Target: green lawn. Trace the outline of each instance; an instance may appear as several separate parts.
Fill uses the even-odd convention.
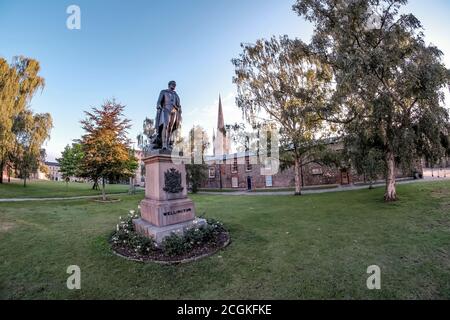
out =
[[[229,196],[199,195],[193,197],[199,213],[222,220],[229,226],[233,241],[230,246],[215,256],[191,264],[176,266],[164,266],[126,261],[112,254],[107,243],[107,238],[120,216],[135,208],[142,196],[121,196],[123,200],[120,204],[100,204],[86,200],[34,203],[0,203],[0,298],[7,299],[20,298],[97,299],[101,298],[128,299],[264,299],[268,298],[287,299],[321,298],[417,299],[450,298],[450,182],[405,184],[398,187],[401,201],[391,204],[382,203],[383,189],[309,195],[301,197],[287,196]],[[367,267],[374,264],[380,266],[382,271],[382,291],[369,291],[366,287]],[[66,268],[70,265],[81,266],[82,290],[70,292],[66,287]]]
[[[40,198],[53,197],[57,198],[61,197],[84,196],[100,195],[102,190],[92,190],[92,183],[79,183],[71,182],[67,186],[65,182],[60,182],[37,180],[27,182],[27,187],[23,187],[23,181],[16,180],[9,183],[0,184],[0,199],[9,198]],[[129,188],[129,185],[107,185],[106,187],[107,193],[120,193],[127,192]]]

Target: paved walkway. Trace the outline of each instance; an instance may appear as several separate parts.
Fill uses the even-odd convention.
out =
[[[103,197],[100,195],[96,195],[94,196],[83,196],[65,197],[45,198],[16,198],[0,199],[0,203],[3,202],[16,202],[35,201],[58,201],[69,200],[90,199],[95,199]],[[114,194],[107,194],[106,196],[108,197],[122,195],[126,195],[129,193],[116,193]]]
[[[293,195],[293,191],[275,191],[259,192],[237,191],[235,192],[199,192],[199,194],[210,195],[244,196],[254,196],[277,195]],[[94,196],[84,196],[66,197],[44,198],[18,198],[0,199],[0,203],[5,202],[15,202],[38,201],[58,201],[101,198],[101,195],[96,195]],[[307,190],[303,190],[301,194],[314,194],[336,192],[341,192],[345,191],[367,189],[369,185],[354,185],[350,186],[341,186],[328,189]],[[397,181],[398,184],[422,183],[440,181],[450,181],[450,177],[445,178],[425,177],[424,179],[418,180],[409,180]],[[385,183],[375,183],[373,188],[384,187]],[[129,193],[117,193],[115,194],[107,194],[107,196],[127,195]]]
[[[199,192],[199,194],[221,195],[240,196],[254,196],[277,195],[293,195],[293,191],[266,191],[260,192],[256,191],[252,192],[246,191],[238,191],[234,192]],[[340,192],[354,190],[368,189],[369,185],[351,185],[349,186],[340,186],[332,188],[327,189],[305,190],[302,191],[302,194],[314,194],[336,192]],[[425,177],[424,179],[416,180],[407,180],[397,181],[397,184],[424,183],[428,182],[443,181],[450,181],[450,177],[448,178],[431,178]],[[383,182],[373,184],[374,188],[384,187],[385,183]]]

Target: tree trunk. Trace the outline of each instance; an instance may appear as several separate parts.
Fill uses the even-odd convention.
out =
[[[102,197],[103,201],[106,201],[106,197],[105,186],[105,178],[102,178]]]
[[[130,194],[134,195],[136,192],[136,190],[134,182],[134,178],[132,177],[130,177],[130,185],[129,194]]]
[[[5,162],[3,161],[1,162],[0,163],[0,184],[3,184],[3,173],[5,166]]]
[[[25,174],[24,178],[24,182],[23,186],[26,187],[27,186],[26,183],[27,179]]]
[[[301,162],[299,158],[297,158],[293,161],[295,162],[294,166],[295,182],[295,195],[301,195],[302,182],[301,171]]]
[[[396,170],[394,153],[392,151],[388,151],[386,155],[387,174],[386,179],[386,189],[385,193],[384,198],[386,202],[392,202],[397,200],[396,187]]]

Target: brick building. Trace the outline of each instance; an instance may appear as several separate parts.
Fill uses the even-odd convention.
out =
[[[272,188],[293,188],[295,184],[293,167],[283,171],[279,170],[274,174],[267,174],[270,172],[269,168],[258,162],[256,155],[250,152],[230,153],[230,143],[225,130],[223,113],[221,99],[219,98],[217,131],[213,135],[213,156],[206,157],[205,161],[208,166],[208,178],[201,187],[214,189],[219,188],[253,189]],[[302,168],[302,183],[303,187],[308,186],[333,185],[349,185],[360,182],[364,182],[364,177],[357,174],[351,168],[332,166],[324,166],[317,164],[310,164]],[[337,151],[343,149],[342,143],[334,141],[329,143],[329,147]],[[404,173],[398,168],[397,178],[412,176],[410,172]],[[419,163],[417,171],[421,171],[421,167]]]

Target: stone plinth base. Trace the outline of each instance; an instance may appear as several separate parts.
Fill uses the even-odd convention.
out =
[[[206,220],[198,218],[190,221],[161,227],[158,227],[150,223],[143,219],[136,219],[133,221],[136,231],[146,236],[154,239],[157,244],[159,244],[168,236],[174,233],[181,235],[188,229],[195,227],[199,227],[203,226],[207,224]]]
[[[195,207],[193,202],[189,198],[163,201],[149,199],[145,198],[141,203],[141,215],[144,220],[158,227],[173,225],[194,220],[195,218]]]

